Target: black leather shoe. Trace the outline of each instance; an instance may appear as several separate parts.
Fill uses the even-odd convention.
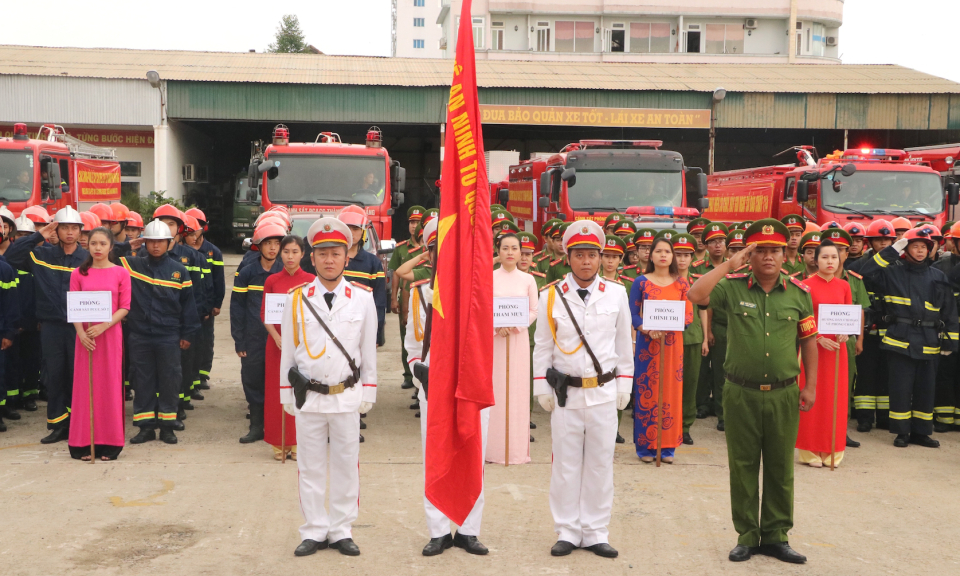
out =
[[[618,433],[616,439],[616,443],[619,444],[623,444],[625,443],[625,439]]]
[[[299,557],[311,555],[320,550],[326,549],[328,545],[327,541],[319,542],[314,540],[306,539],[301,542],[301,543],[295,550],[294,554]]]
[[[195,388],[191,393],[191,400],[198,400],[202,401],[206,398],[201,394],[199,390]]]
[[[945,433],[951,431],[953,427],[949,424],[937,421],[935,421],[933,426],[934,432],[939,433]]]
[[[173,430],[171,429],[161,429],[159,435],[159,439],[165,443],[170,444],[177,444],[178,440]]]
[[[911,434],[909,441],[910,443],[930,448],[940,448],[940,441],[933,439],[928,435],[916,434]]]
[[[762,544],[756,551],[756,553],[775,558],[784,562],[799,564],[803,564],[807,561],[806,557],[793,550],[786,541],[775,544]]]
[[[194,410],[195,408],[190,401],[186,401],[182,403],[182,409],[185,410]]]
[[[401,389],[410,389],[414,388],[414,385],[411,379],[405,379],[401,385]]]
[[[699,419],[704,419],[708,417],[709,415],[709,410],[706,408],[698,408],[696,414],[696,418]]]
[[[595,554],[602,557],[607,558],[616,558],[619,552],[607,543],[599,543],[585,548],[591,551]]]
[[[723,432],[725,431],[725,424],[723,420],[719,420],[716,427],[717,430]]]
[[[204,390],[209,390],[210,386],[207,380],[201,380],[201,382],[200,383],[196,385],[195,389]]]
[[[65,427],[59,428],[52,431],[45,437],[41,439],[41,444],[52,444],[64,440],[68,439],[69,433],[69,429]]]
[[[463,535],[458,532],[453,536],[453,545],[464,550],[470,554],[479,555],[486,555],[490,551],[481,543],[480,543],[476,536]]]
[[[684,432],[683,435],[682,443],[686,445],[693,445],[694,441],[688,432]]]
[[[537,425],[533,422],[531,420],[530,425],[530,429],[532,430],[537,429]]]
[[[130,388],[126,388],[124,394],[124,401],[132,401],[134,397],[132,390]]]
[[[360,435],[359,436],[359,443],[364,443],[365,441],[365,440],[362,434]]]
[[[417,401],[409,406],[409,409],[414,410],[418,410],[420,409],[420,405],[419,401]]]
[[[178,407],[177,415],[177,419],[182,421],[188,418],[185,411],[183,407],[181,406],[182,407]]]
[[[857,448],[861,447],[861,443],[852,439],[847,434],[846,439],[846,447]]]
[[[530,443],[535,442],[535,438],[531,435],[530,436]]]
[[[453,538],[451,534],[448,534],[438,538],[432,538],[422,550],[422,556],[435,556],[443,553],[444,549],[450,549],[453,545]]]
[[[365,430],[367,428],[366,424],[362,419],[360,422],[360,428],[361,430]]]
[[[419,418],[421,417],[421,413],[419,412],[420,411],[416,412],[414,416],[416,417],[414,418]]]
[[[872,427],[872,423],[864,421],[859,421],[857,427],[857,431],[861,433],[867,433],[871,431]]]
[[[346,538],[329,544],[329,548],[337,549],[341,554],[349,556],[360,556],[360,551],[358,547],[351,538]]]
[[[749,560],[752,556],[752,549],[749,547],[741,545],[737,545],[728,555],[728,559],[732,562],[743,562]]]
[[[175,431],[181,431],[185,430],[185,426],[183,422],[179,420],[174,420],[174,421],[171,425],[170,423],[170,428]]]
[[[910,435],[906,434],[901,434],[896,437],[893,443],[894,447],[903,448],[907,447],[910,441]]]
[[[568,555],[578,547],[569,542],[561,540],[559,540],[551,547],[551,556],[564,556]]]
[[[22,406],[24,410],[31,412],[37,411],[38,409],[37,405],[34,399],[27,399],[23,401]]]
[[[146,428],[141,428],[139,432],[134,437],[130,439],[130,444],[140,444],[144,443],[148,441],[152,441],[156,440],[156,434],[154,430]]]
[[[0,417],[11,420],[21,420],[21,415],[17,411],[8,406],[2,406],[2,414]]]

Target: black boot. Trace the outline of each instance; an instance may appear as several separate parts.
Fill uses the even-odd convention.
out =
[[[210,384],[209,386],[208,380],[203,379],[199,384],[197,384],[195,388],[201,390],[209,390],[210,388]]]
[[[177,444],[178,440],[173,430],[169,428],[161,428],[159,435],[160,440],[168,444]]]
[[[5,418],[9,420],[20,420],[21,416],[18,412],[9,405],[5,405],[0,408],[0,417]]]
[[[177,416],[177,420],[183,421],[188,418],[187,417],[186,413],[182,405],[178,409]]]
[[[246,444],[256,442],[264,439],[264,430],[263,426],[264,420],[264,405],[251,405],[250,414],[250,424],[248,433],[244,436],[240,438],[240,443]]]
[[[412,389],[414,386],[412,379],[407,378],[409,379],[404,379],[404,380],[401,386],[401,389]]]
[[[857,431],[863,433],[867,433],[871,431],[872,427],[872,422],[864,420],[859,420],[857,427]]]
[[[938,421],[935,421],[933,426],[934,432],[939,433],[945,433],[950,431],[953,427],[952,425]]]
[[[205,398],[199,390],[199,389],[195,388],[195,389],[191,391],[191,400],[197,400],[201,401],[205,399]]]
[[[49,435],[41,439],[41,444],[52,444],[63,440],[67,440],[69,435],[69,427],[62,427],[52,430]]]
[[[37,405],[34,398],[28,398],[23,400],[23,409],[30,412],[34,412],[38,410]]]
[[[156,434],[154,430],[149,428],[141,428],[137,435],[130,439],[130,444],[140,444],[144,443],[148,441],[152,441],[156,440]]]
[[[0,432],[5,432],[7,431],[7,427],[3,422],[2,417],[0,417]]]

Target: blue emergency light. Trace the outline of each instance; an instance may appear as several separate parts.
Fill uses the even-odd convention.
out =
[[[674,211],[672,206],[665,206],[661,207],[655,207],[654,211],[655,215],[670,216],[674,216]]]

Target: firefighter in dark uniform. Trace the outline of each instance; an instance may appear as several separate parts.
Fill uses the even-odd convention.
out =
[[[201,227],[200,234],[198,238],[199,244],[198,251],[206,257],[212,280],[212,299],[209,319],[202,322],[202,336],[203,348],[200,352],[200,363],[199,367],[200,383],[196,388],[202,390],[208,389],[214,353],[214,333],[215,317],[219,315],[225,296],[225,280],[223,256],[221,250],[215,245],[205,238],[205,233],[209,228],[208,222],[204,213],[197,208],[187,209],[186,214],[197,219]]]
[[[185,389],[184,394],[192,400],[204,400],[204,396],[199,388],[202,384],[201,373],[204,358],[207,348],[206,334],[202,326],[213,321],[214,317],[212,313],[214,305],[215,286],[213,276],[213,267],[207,255],[199,250],[202,244],[199,240],[199,236],[202,232],[202,226],[195,217],[184,213],[184,231],[181,244],[187,252],[192,254],[200,270],[200,280],[199,289],[195,289],[195,298],[203,298],[203,305],[198,307],[201,320],[201,331],[197,335],[194,349],[190,354],[190,371],[189,378],[184,378]]]
[[[871,303],[864,337],[863,350],[856,358],[857,374],[853,395],[854,413],[858,423],[857,430],[862,433],[869,432],[875,423],[878,429],[889,429],[889,374],[887,368],[887,354],[881,351],[881,343],[886,334],[889,324],[885,319],[886,313],[886,304],[881,286],[867,277],[862,277]],[[876,219],[868,225],[864,236],[871,248],[846,268],[863,276],[862,266],[875,254],[890,246],[896,238],[893,226],[888,220]],[[890,266],[900,266],[900,261],[890,262]]]
[[[250,412],[249,432],[239,439],[240,443],[251,443],[264,439],[265,365],[265,354],[268,335],[260,316],[264,283],[269,276],[284,269],[278,256],[280,243],[287,231],[279,224],[267,224],[257,228],[252,241],[258,248],[259,260],[245,267],[234,279],[230,307],[230,325],[236,353],[241,359],[241,381]]]
[[[191,277],[184,266],[170,255],[169,250],[173,237],[168,225],[155,219],[145,227],[143,234],[145,245],[136,257],[127,256],[120,259],[120,263],[129,272],[131,279],[131,306],[127,321],[130,377],[135,394],[133,409],[133,424],[141,429],[130,441],[134,445],[157,439],[155,429],[160,428],[160,440],[169,444],[178,443],[174,430],[183,429],[182,421],[177,419],[179,395],[182,383],[180,353],[189,348],[200,327],[200,321],[197,315]]]
[[[69,205],[57,212],[52,223],[33,234],[17,240],[8,249],[5,256],[13,266],[32,271],[36,282],[36,312],[41,325],[42,376],[48,400],[47,411],[47,428],[52,432],[41,440],[45,445],[68,439],[70,407],[72,401],[74,354],[76,334],[73,325],[67,322],[66,298],[72,271],[85,261],[89,254],[78,242],[83,225],[79,213]],[[59,244],[40,243],[45,240],[50,241],[55,235],[59,238]]]
[[[36,314],[36,285],[32,272],[26,268],[17,270],[17,291],[20,310],[20,321],[17,335],[13,346],[8,353],[15,359],[9,364],[12,369],[8,374],[20,392],[19,407],[30,412],[38,410],[36,402],[40,389],[40,381],[41,351],[39,325]],[[36,233],[35,223],[22,214],[16,221],[16,239]]]
[[[8,398],[15,402],[18,398],[19,394],[18,384],[10,376],[13,371],[11,365],[18,360],[8,351],[13,345],[20,322],[20,308],[17,296],[17,272],[6,260],[4,256],[0,255],[0,395],[0,432],[6,431],[6,426],[3,422],[4,417],[19,421],[21,417],[12,407],[7,405]],[[7,236],[15,235],[15,229],[12,218],[7,233],[0,229],[0,241],[5,240]]]
[[[938,369],[935,396],[934,419],[934,432],[942,433],[957,429],[960,424],[960,363],[958,359],[960,355],[954,354],[947,356],[941,356]],[[942,271],[948,278],[952,286],[954,295],[960,309],[960,246],[948,239],[960,238],[960,225],[954,223],[944,236],[947,240],[944,246],[947,252],[931,266]]]
[[[940,270],[929,267],[928,255],[937,245],[933,238],[941,235],[934,225],[926,225],[906,231],[901,239],[866,260],[859,271],[882,290],[886,307],[886,320],[889,326],[880,346],[887,358],[890,400],[889,425],[891,433],[896,434],[894,446],[907,447],[910,443],[928,447],[939,447],[939,442],[929,437],[933,430],[933,418],[937,364],[941,355],[948,356],[958,350],[958,331],[957,304],[947,277]],[[890,266],[897,261],[903,262],[900,266]]]
[[[408,284],[393,275],[391,280],[390,301],[390,307],[392,312],[398,315],[400,325],[401,355],[403,375],[402,389],[414,389],[413,377],[407,364],[407,352],[403,344],[406,330],[405,303]],[[394,272],[411,257],[410,252],[420,248],[419,239],[416,234],[419,223],[423,217],[425,210],[422,206],[416,205],[410,207],[407,211],[408,224],[410,239],[397,243],[388,264],[388,269]]]
[[[378,347],[385,343],[385,336],[384,332],[387,303],[386,281],[382,263],[378,257],[365,250],[363,246],[366,235],[367,217],[363,209],[353,204],[344,208],[337,217],[351,229],[354,236],[349,256],[349,261],[344,272],[347,281],[357,282],[372,289],[374,300],[378,315],[378,330],[377,341]]]
[[[184,266],[191,278],[191,287],[187,289],[192,292],[197,315],[201,322],[210,314],[209,307],[210,305],[204,285],[202,268],[205,262],[197,251],[181,243],[181,239],[186,232],[185,218],[182,212],[174,206],[168,204],[159,206],[152,216],[167,225],[174,240],[168,255]],[[181,381],[180,404],[178,412],[178,420],[182,421],[186,419],[186,410],[193,410],[191,392],[198,378],[197,354],[202,345],[202,334],[193,334],[190,343],[197,343],[196,347],[191,346],[183,349],[180,355],[181,365]]]
[[[782,273],[783,254],[790,232],[778,219],[761,219],[746,229],[745,233],[747,248],[709,272],[695,282],[687,296],[691,302],[727,311],[729,340],[738,344],[729,348],[724,360],[725,386],[723,397],[725,418],[730,425],[726,433],[730,478],[731,505],[734,528],[739,535],[737,546],[729,553],[729,560],[739,562],[749,560],[753,554],[764,554],[789,563],[803,563],[807,560],[788,545],[788,532],[793,527],[794,451],[798,433],[799,411],[811,410],[815,402],[817,365],[816,322],[809,290],[802,282]],[[796,356],[798,339],[807,383],[801,392],[796,382],[801,368]],[[750,268],[741,273],[731,273],[749,262]],[[759,477],[762,462],[762,500]]]

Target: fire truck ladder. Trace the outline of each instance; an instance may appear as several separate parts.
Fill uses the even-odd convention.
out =
[[[39,129],[38,139],[45,139],[50,142],[57,142],[66,145],[73,156],[81,158],[108,160],[116,160],[116,153],[114,148],[104,148],[90,144],[72,136],[68,135],[63,127],[58,125],[45,125]]]

